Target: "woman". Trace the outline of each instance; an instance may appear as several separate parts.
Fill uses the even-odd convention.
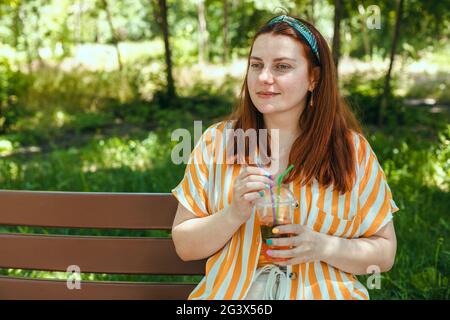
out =
[[[374,270],[389,271],[395,260],[396,238],[391,214],[398,211],[383,171],[353,114],[339,97],[334,64],[327,43],[314,26],[304,20],[283,15],[269,20],[255,35],[250,52],[247,71],[238,106],[229,119],[210,126],[204,133],[191,155],[183,180],[172,192],[180,204],[173,224],[172,235],[178,255],[185,261],[208,258],[205,276],[190,295],[190,299],[370,299],[367,290],[353,275],[369,274]],[[270,239],[273,246],[292,246],[287,250],[272,250],[272,257],[285,258],[285,262],[264,264],[261,259],[261,235],[253,207],[260,191],[270,187],[290,163],[295,168],[283,179],[301,205],[295,210],[294,223],[277,228],[278,234],[291,233],[292,237],[281,239]],[[278,139],[269,135],[270,145],[275,147],[268,150],[270,161],[265,168],[256,167],[249,162],[251,154],[249,144],[245,144],[245,163],[230,163],[224,148],[231,142],[236,146],[236,135],[232,140],[225,129],[258,129],[278,130]],[[233,160],[242,156],[234,151]],[[258,140],[258,151],[262,145]]]

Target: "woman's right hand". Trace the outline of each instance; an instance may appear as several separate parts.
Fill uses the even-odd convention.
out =
[[[236,178],[234,184],[232,201],[230,207],[230,215],[242,224],[250,218],[255,201],[262,196],[259,192],[274,185],[274,181],[270,177],[267,172],[260,168],[252,166],[246,166]]]

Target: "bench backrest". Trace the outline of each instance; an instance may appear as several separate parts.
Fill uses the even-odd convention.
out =
[[[205,260],[186,262],[182,261],[176,253],[173,242],[171,238],[73,236],[0,233],[0,268],[24,269],[66,272],[68,267],[74,265],[79,266],[81,273],[167,275],[202,275],[205,271]],[[170,230],[172,225],[178,202],[172,194],[152,193],[102,193],[15,191],[0,190],[0,225],[9,226],[20,226],[74,228],[154,230]],[[2,276],[0,280],[0,299],[186,299],[196,284],[169,283],[81,281],[81,289],[68,289],[66,280],[44,280]]]

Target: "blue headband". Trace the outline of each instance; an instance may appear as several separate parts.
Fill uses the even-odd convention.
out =
[[[317,58],[320,63],[320,60],[317,43],[316,39],[310,30],[303,23],[298,20],[293,18],[286,15],[282,15],[274,18],[267,23],[268,26],[278,23],[282,22],[286,22],[290,26],[296,30],[309,45],[311,49]]]

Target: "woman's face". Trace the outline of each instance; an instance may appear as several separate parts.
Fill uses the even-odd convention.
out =
[[[312,89],[312,83],[308,70],[308,62],[304,52],[303,45],[289,36],[268,34],[263,34],[258,36],[254,43],[251,54],[247,80],[247,84],[252,102],[259,111],[264,114],[280,113],[297,109],[300,113],[303,111],[307,95],[307,91]]]

